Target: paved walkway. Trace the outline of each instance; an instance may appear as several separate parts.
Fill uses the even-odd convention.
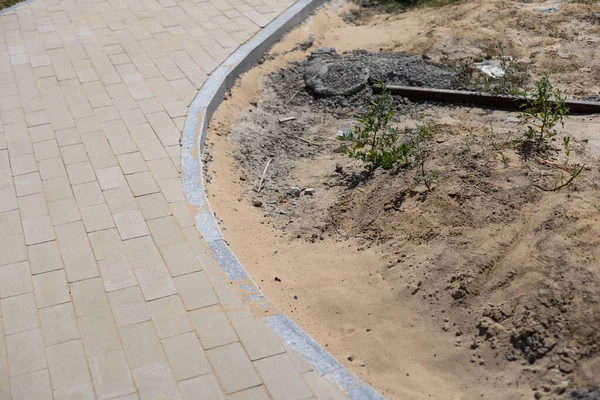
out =
[[[244,307],[209,255],[195,228],[181,186],[179,141],[188,106],[209,73],[242,43],[291,4],[291,0],[32,0],[0,15],[0,400],[133,399],[284,399],[337,398],[341,396]]]

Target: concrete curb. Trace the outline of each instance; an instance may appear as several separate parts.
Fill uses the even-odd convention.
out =
[[[206,137],[208,124],[218,105],[222,102],[225,92],[233,86],[238,76],[252,67],[280,37],[310,15],[325,0],[299,0],[276,19],[262,29],[248,42],[240,47],[211,74],[189,107],[182,138],[182,176],[184,192],[188,201],[196,209],[195,222],[198,230],[208,244],[213,257],[228,277],[239,290],[254,293],[244,298],[244,303],[254,302],[260,306],[270,304],[226,243],[223,237],[207,198],[203,182],[201,157]],[[335,384],[353,400],[383,400],[384,398],[354,375],[350,373],[331,355],[296,324],[281,311],[277,314],[264,318],[265,323],[291,347],[314,367],[315,371]]]

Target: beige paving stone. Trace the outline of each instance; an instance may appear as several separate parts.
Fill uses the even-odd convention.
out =
[[[166,399],[181,400],[181,396],[176,382],[167,363],[159,363],[151,364],[133,370],[134,379],[139,391],[140,400],[157,400]]]
[[[6,336],[6,342],[8,357],[9,371],[11,377],[43,369],[47,367],[44,345],[40,329],[34,329]]]
[[[76,282],[70,283],[71,292],[77,316],[81,317],[98,313],[109,311],[110,307],[100,278],[93,278]]]
[[[11,169],[13,176],[21,175],[30,173],[38,171],[38,165],[35,159],[34,154],[25,154],[10,158]],[[43,174],[41,179],[44,179]]]
[[[138,268],[134,270],[145,299],[149,301],[173,295],[177,293],[176,287],[166,267],[162,264],[157,264],[146,267]]]
[[[96,174],[95,174],[91,164],[89,161],[84,161],[79,163],[71,164],[67,165],[66,168],[71,185],[76,185],[96,181]]]
[[[114,315],[116,326],[120,328],[151,320],[147,308],[146,303],[139,286],[134,286],[108,293],[107,295]]]
[[[188,333],[167,338],[162,341],[167,357],[176,380],[179,381],[210,373],[211,367],[199,341],[194,332]]]
[[[127,211],[114,215],[114,220],[120,235],[123,240],[125,240],[147,235],[150,233],[143,217],[140,211],[136,210],[134,211]]]
[[[158,334],[161,339],[180,334],[192,331],[193,328],[189,320],[179,296],[172,296],[161,298],[148,303],[149,312],[157,330]]]
[[[72,303],[64,303],[39,310],[39,314],[43,336],[46,346],[51,346],[80,338],[79,329],[77,325],[75,313]]]
[[[47,353],[48,363],[52,385],[55,390],[64,389],[73,386],[86,383],[91,381],[87,363],[83,347],[81,340],[74,340],[47,347]]]
[[[231,320],[232,324],[238,335],[251,360],[255,360],[260,359],[278,354],[284,353],[286,350],[280,338],[269,328],[251,314],[249,317],[237,318]]]
[[[20,213],[22,219],[29,219],[38,217],[48,215],[48,209],[46,205],[46,201],[45,197],[43,193],[34,194],[18,198],[19,209]]]
[[[19,210],[12,210],[6,212],[0,213],[0,238],[22,233],[21,219],[20,215]]]
[[[67,129],[61,130],[55,132],[57,142],[58,142],[59,146],[66,146],[76,144],[82,142],[81,137],[79,133],[76,128],[71,128]],[[51,136],[54,137],[54,135]]]
[[[233,343],[227,345],[211,349],[206,352],[211,364],[220,383],[226,393],[232,393],[255,386],[261,385],[261,380],[240,343]]]
[[[11,385],[8,368],[8,361],[5,354],[4,357],[0,359],[0,398],[11,399]]]
[[[175,218],[171,216],[168,216],[148,221],[148,226],[157,245],[161,247],[183,242],[186,241]]]
[[[182,228],[189,227],[194,227],[194,222],[191,215],[190,210],[186,201],[181,201],[179,202],[174,202],[169,204],[170,209],[171,209],[173,214]]]
[[[227,400],[272,400],[267,391],[265,387],[261,385],[261,386],[256,387],[241,391],[227,396]]]
[[[38,171],[33,173],[21,175],[14,177],[14,183],[16,191],[17,196],[19,197],[37,193],[43,192],[43,188],[41,178]]]
[[[23,220],[23,228],[26,244],[29,245],[50,241],[55,239],[55,234],[50,216],[46,216],[39,217]]]
[[[141,153],[139,152],[134,152],[117,156],[120,165],[124,174],[131,174],[136,173],[143,172],[148,170],[146,163]]]
[[[18,263],[0,266],[0,298],[4,298],[33,292],[33,288],[30,273],[29,264],[26,260]]]
[[[48,203],[48,207],[50,211],[50,216],[52,221],[55,226],[77,221],[81,220],[81,215],[77,204],[75,198],[72,197]]]
[[[89,234],[90,241],[97,261],[106,260],[128,260],[124,247],[117,230],[115,228],[111,228]]]
[[[24,236],[20,234],[8,236],[0,240],[0,266],[4,265],[18,262],[23,261],[27,259],[27,254]]]
[[[11,187],[12,188],[8,188],[0,190],[0,212],[10,211],[18,208],[17,201],[16,193],[15,189]]]
[[[32,143],[34,143],[42,141],[54,139],[55,138],[54,131],[49,123],[42,125],[28,128]]]
[[[158,139],[152,139],[147,141],[137,142],[140,151],[146,161],[168,157],[168,155],[164,148]]]
[[[204,349],[209,349],[239,341],[236,333],[223,310],[219,305],[215,305],[190,312],[189,317],[200,340]]]
[[[71,299],[65,273],[63,269],[44,273],[33,276],[34,291],[37,303],[39,308],[43,308],[59,304],[70,302]]]
[[[300,373],[303,373],[312,371],[313,369],[312,365],[309,363],[303,358],[294,350],[289,346],[285,344],[286,351],[296,366]]]
[[[128,211],[133,211],[138,209],[137,204],[133,195],[128,187],[124,187],[105,191],[103,193],[109,208],[112,214],[117,214]]]
[[[313,394],[290,358],[287,354],[280,354],[253,362],[273,399],[306,399],[311,398]]]
[[[187,274],[201,270],[201,266],[189,244],[185,242],[182,242],[166,246],[160,247],[160,251],[171,274],[174,277],[181,275]]]
[[[73,197],[73,193],[68,177],[62,177],[60,178],[50,179],[42,182],[45,196],[48,202],[59,200],[71,197]]]
[[[127,180],[132,191],[135,196],[141,196],[159,192],[161,190],[150,172],[142,172],[140,173],[132,174],[126,176]]]
[[[146,220],[149,220],[165,216],[171,215],[171,211],[164,197],[160,192],[152,194],[136,197],[136,200],[140,210]]]
[[[69,282],[74,282],[99,276],[99,274],[92,250],[88,245],[88,247],[78,250],[71,251],[63,253],[62,256],[67,277]]]
[[[120,167],[116,166],[96,170],[96,174],[102,190],[108,190],[127,186],[127,182]]]
[[[121,338],[129,364],[132,369],[138,368],[156,363],[166,362],[166,357],[153,324],[151,321],[124,327],[119,330]]]
[[[175,178],[171,179],[165,180],[159,182],[159,185],[169,203],[185,201],[185,196],[183,192],[183,188],[181,178]]]
[[[8,335],[33,329],[38,328],[39,325],[36,302],[33,293],[27,293],[21,295],[5,298],[0,301],[2,311],[4,327],[4,333]]]
[[[116,259],[102,260],[98,262],[98,268],[103,281],[106,292],[110,292],[138,285],[137,281],[129,262],[125,257],[120,259]]]
[[[198,399],[209,400],[225,400],[225,396],[214,374],[206,374],[208,375],[199,376],[194,378],[179,382],[179,387],[183,400],[194,400]]]
[[[85,207],[105,203],[104,198],[97,182],[94,181],[73,186],[73,191],[79,207]]]
[[[116,350],[121,349],[121,343],[111,311],[88,315],[78,318],[78,324],[82,337],[86,355],[91,356]]]
[[[56,234],[59,247],[63,255],[69,252],[90,248],[88,238],[83,223],[80,221],[76,221],[65,224],[56,227]]]
[[[200,238],[199,234],[195,226],[183,227],[182,231],[188,243],[192,248],[192,249],[197,256],[199,255],[206,254],[207,248],[202,242]],[[199,260],[202,266],[203,264],[200,258]]]
[[[157,181],[165,180],[179,177],[180,175],[170,159],[166,158],[161,158],[163,159],[152,160],[148,162],[148,166],[153,175]]]
[[[311,371],[306,373],[302,374],[305,380],[311,389],[317,399],[332,400],[343,400],[348,398],[332,384],[326,380],[320,377],[316,371]]]
[[[133,381],[123,350],[116,351],[102,354],[89,358],[89,365],[97,395],[99,400],[110,399],[136,392],[136,388]]]
[[[213,305],[218,303],[218,299],[214,291],[210,282],[207,278],[203,271],[193,273],[176,277],[174,280],[175,284],[187,310],[189,311]]]
[[[67,174],[61,157],[57,157],[44,160],[39,162],[39,167],[40,173],[42,180],[44,180],[66,176]],[[32,172],[31,170],[27,172]]]
[[[33,399],[40,400],[53,400],[52,389],[49,374],[47,369],[43,369],[11,378],[11,382],[12,400],[29,400]],[[6,399],[10,399],[10,397],[6,397]]]
[[[91,382],[73,386],[65,389],[57,390],[53,392],[54,396],[54,400],[95,400],[96,398],[94,388]]]
[[[81,213],[85,227],[87,232],[93,232],[106,229],[113,228],[115,225],[112,217],[107,205],[105,204],[93,205],[95,206],[85,207],[81,208]]]
[[[90,161],[95,169],[100,169],[118,165],[117,160],[110,146],[106,137],[103,132],[96,132],[87,134],[82,137],[83,142]]]
[[[68,166],[72,164],[78,164],[88,160],[87,152],[85,150],[83,144],[79,143],[78,144],[74,144],[66,146],[60,148],[60,150],[64,163],[67,167],[67,172],[69,172]]]
[[[56,140],[52,139],[47,141],[39,142],[33,144],[34,151],[35,157],[38,161],[59,157],[61,156]]]
[[[163,265],[163,261],[159,251],[150,235],[129,240],[123,242],[127,253],[134,269],[158,265]]]

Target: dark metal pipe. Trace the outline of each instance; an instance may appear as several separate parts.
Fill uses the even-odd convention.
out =
[[[493,95],[485,93],[466,91],[425,88],[398,86],[387,86],[388,91],[393,95],[397,95],[415,100],[457,103],[468,103],[483,107],[515,111],[521,111],[521,105],[527,100],[523,97],[517,96],[497,95]],[[571,114],[593,114],[600,113],[600,102],[577,100],[567,100],[565,103]],[[381,87],[378,85],[372,85],[373,90],[376,94],[381,92]]]

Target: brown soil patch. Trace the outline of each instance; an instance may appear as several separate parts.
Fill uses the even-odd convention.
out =
[[[600,121],[599,117],[571,117],[564,126],[574,142],[573,160],[588,166],[574,186],[557,193],[540,191],[533,186],[552,179],[557,170],[533,159],[526,160],[507,143],[519,136],[513,114],[497,111],[399,102],[397,125],[406,130],[429,120],[435,125],[431,156],[425,167],[439,174],[433,192],[424,189],[419,170],[407,169],[394,174],[378,172],[371,180],[355,181],[361,167],[338,153],[337,129],[363,112],[359,107],[328,107],[314,101],[304,92],[295,61],[303,61],[311,51],[297,48],[311,33],[316,40],[311,49],[326,44],[341,51],[354,49],[423,52],[434,60],[452,64],[460,54],[476,58],[500,37],[510,39],[510,48],[533,77],[539,75],[550,62],[578,62],[595,71],[598,55],[584,51],[589,41],[598,38],[594,22],[586,22],[592,6],[568,3],[557,12],[543,15],[534,9],[541,3],[522,5],[504,1],[473,2],[436,9],[424,9],[393,16],[380,15],[349,25],[340,17],[345,10],[329,6],[277,44],[266,61],[245,75],[216,113],[210,127],[206,151],[209,199],[233,250],[268,297],[350,369],[389,398],[496,399],[533,398],[535,392],[545,398],[558,398],[564,388],[600,386],[600,269],[598,261],[600,201],[598,160],[600,141],[595,135]],[[577,95],[594,95],[595,75],[589,71],[569,69],[550,78]],[[566,45],[559,37],[551,43],[539,37],[551,26],[581,32],[570,42],[578,57],[560,60],[548,53]],[[261,194],[254,192],[268,159],[272,159]],[[315,189],[314,195],[296,195],[294,187]],[[548,156],[556,162],[564,161],[559,151]],[[571,82],[576,76],[583,86],[575,89]],[[279,119],[291,116],[297,119],[280,124]],[[537,24],[522,23],[530,16]]]

